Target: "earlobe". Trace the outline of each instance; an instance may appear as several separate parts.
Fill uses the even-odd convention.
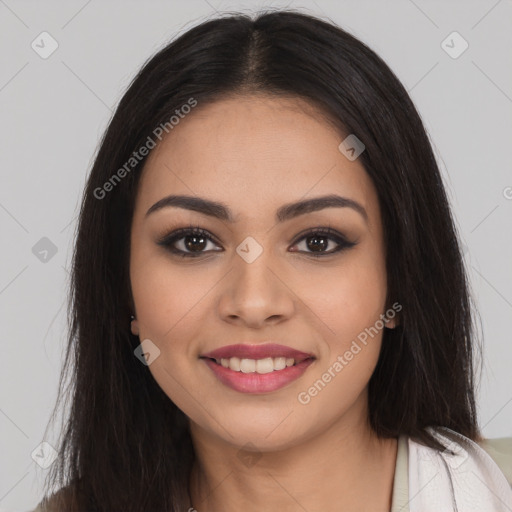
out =
[[[401,304],[397,301],[390,305],[388,301],[387,303],[389,306],[381,317],[384,321],[385,325],[384,327],[391,330],[397,328],[401,323],[401,314],[402,308]]]
[[[133,319],[132,321],[131,319],[131,330],[132,334],[138,336],[139,334],[139,328],[137,320]]]
[[[399,317],[400,316],[396,315],[394,317],[389,319],[386,323],[385,327],[389,329],[393,329],[400,325]]]
[[[397,325],[398,323],[395,318],[390,320],[386,323],[385,327],[389,329],[394,329]]]

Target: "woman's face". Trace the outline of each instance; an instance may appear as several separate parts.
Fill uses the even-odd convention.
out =
[[[139,186],[131,234],[130,274],[136,317],[131,330],[140,337],[145,352],[150,354],[148,369],[168,397],[190,418],[193,431],[238,447],[250,442],[261,451],[287,448],[311,438],[340,422],[350,428],[366,425],[367,385],[379,357],[386,306],[385,250],[377,194],[359,159],[351,161],[337,148],[344,138],[303,100],[249,96],[229,99],[195,107],[148,156]],[[203,212],[175,203],[148,211],[154,204],[173,194],[223,204]],[[282,207],[328,195],[337,195],[356,203],[317,208]],[[182,233],[165,245],[157,243],[177,229],[198,227],[207,233]],[[233,344],[213,357],[203,355]],[[330,235],[317,231],[331,227]],[[281,345],[270,350],[268,343]],[[394,319],[384,325],[394,327]]]

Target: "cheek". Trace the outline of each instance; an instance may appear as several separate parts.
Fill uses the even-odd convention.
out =
[[[322,334],[325,350],[317,362],[316,368],[302,388],[298,400],[302,407],[312,415],[326,415],[325,411],[330,411],[329,416],[333,419],[342,411],[348,411],[356,402],[361,406],[359,399],[367,386],[378,360],[381,348],[383,330],[381,316],[385,312],[386,280],[379,267],[369,265],[363,259],[351,266],[350,271],[340,271],[338,278],[325,281],[322,295],[318,294],[317,304],[320,317],[328,328],[324,328]]]
[[[164,254],[145,253],[141,251],[140,255],[134,252],[130,268],[131,285],[142,336],[156,339],[163,343],[168,343],[168,339],[175,338],[174,333],[179,330],[182,325],[186,325],[190,330],[190,324],[195,325],[194,321],[199,309],[197,306],[214,283],[212,277],[192,265],[178,270],[176,265]]]
[[[308,304],[322,321],[317,326],[321,328],[325,348],[309,381],[303,384],[301,404],[309,404],[306,410],[311,411],[334,410],[338,411],[350,409],[367,385],[379,359],[383,329],[380,320],[381,314],[385,313],[386,287],[386,273],[379,254],[361,251],[344,261],[342,265],[315,274],[315,278],[310,280],[303,292],[312,301]]]
[[[176,405],[187,414],[192,413],[191,406],[196,402],[190,398],[200,396],[200,383],[190,377],[190,365],[196,355],[191,340],[199,338],[201,322],[199,317],[201,310],[207,300],[206,293],[214,283],[210,283],[207,275],[193,270],[183,271],[172,271],[170,262],[161,257],[150,256],[139,259],[134,253],[131,268],[132,290],[137,312],[141,340],[150,339],[160,351],[159,356],[149,365],[148,369],[159,386]]]
[[[357,254],[353,254],[339,265],[309,273],[309,279],[302,285],[301,294],[307,304],[323,322],[325,330],[329,337],[332,350],[337,346],[343,346],[348,343],[362,331],[376,322],[384,312],[387,288],[385,270],[377,255],[367,255],[361,251]]]

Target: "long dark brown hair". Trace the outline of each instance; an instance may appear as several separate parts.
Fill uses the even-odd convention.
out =
[[[123,96],[102,139],[83,196],[77,229],[68,306],[69,337],[55,411],[65,396],[71,405],[59,442],[59,457],[47,474],[45,497],[59,488],[55,510],[104,511],[185,511],[188,507],[188,480],[194,457],[187,419],[156,383],[147,367],[133,355],[141,340],[130,333],[130,317],[134,310],[128,271],[131,222],[139,178],[145,157],[103,195],[98,192],[149,138],[176,110],[193,98],[200,105],[236,94],[260,93],[303,98],[331,117],[343,134],[355,134],[367,147],[359,158],[377,190],[385,234],[389,305],[397,300],[402,306],[398,328],[384,330],[380,359],[369,383],[369,424],[380,437],[394,437],[404,433],[436,449],[445,449],[425,430],[427,426],[446,426],[474,440],[480,439],[475,410],[474,355],[477,340],[474,311],[456,229],[439,170],[425,128],[407,92],[390,68],[365,44],[332,23],[296,11],[265,11],[254,17],[233,13],[200,23],[163,48],[144,64]]]

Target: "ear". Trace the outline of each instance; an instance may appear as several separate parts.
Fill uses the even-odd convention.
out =
[[[398,303],[395,302],[392,307],[388,308],[384,315],[388,319],[385,323],[385,327],[389,329],[393,329],[400,325],[400,316],[401,318],[400,312],[402,308],[401,306],[394,306]]]
[[[389,329],[393,329],[397,326],[399,325],[399,321],[398,316],[396,316],[392,319],[388,319],[390,320],[387,322],[386,321],[385,327]]]
[[[139,329],[138,322],[136,319],[132,319],[131,322],[131,331],[133,335],[138,336],[139,334]]]

